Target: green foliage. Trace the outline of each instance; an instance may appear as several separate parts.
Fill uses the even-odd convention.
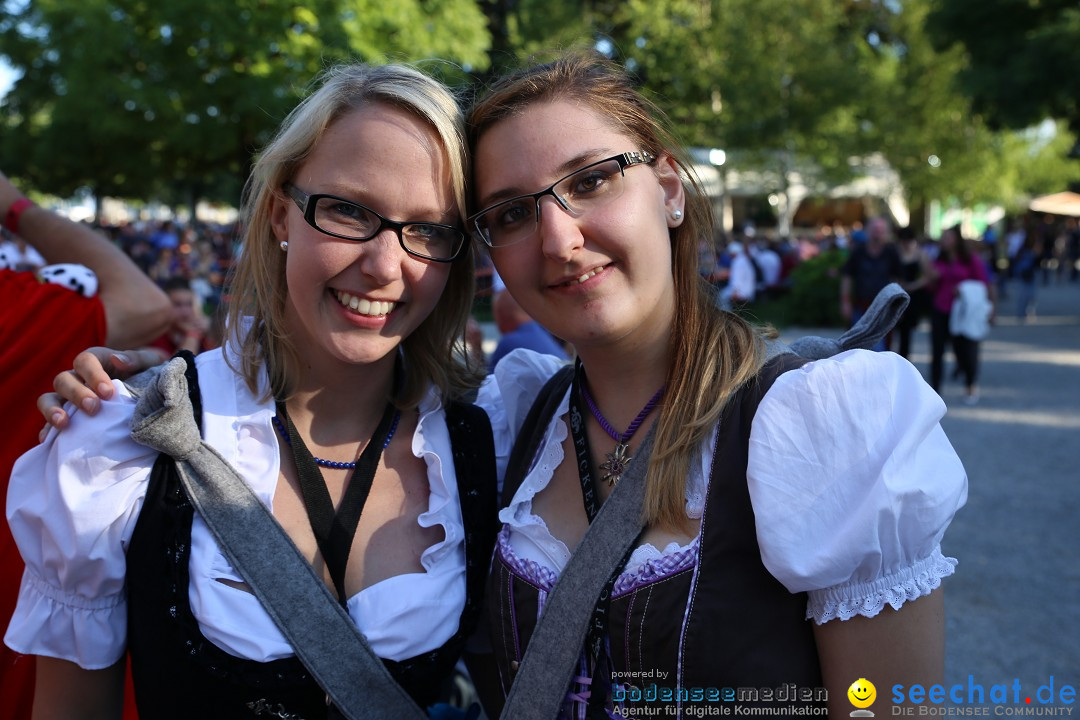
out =
[[[1080,6],[1073,0],[937,0],[928,27],[940,50],[957,45],[971,60],[958,77],[963,86],[974,99],[975,109],[988,115],[994,125],[1022,128],[1051,117],[1067,121],[1074,132],[1080,132],[1080,25]]]
[[[933,27],[932,0],[905,0],[901,12],[881,12],[874,25],[881,37],[869,77],[871,95],[878,101],[867,110],[868,130],[876,146],[899,176],[910,204],[917,209],[933,198],[956,197],[969,206],[983,201],[1017,207],[1027,195],[1049,192],[1048,180],[1063,188],[1068,177],[1080,177],[1080,164],[1067,159],[1069,135],[1062,126],[1053,140],[1037,134],[995,131],[979,113],[972,99],[958,90],[958,79],[969,70],[968,56],[959,45],[936,50],[929,40]]]
[[[806,327],[843,327],[845,322],[839,310],[841,268],[847,257],[846,251],[830,250],[802,262],[793,269],[791,275],[791,288],[783,299],[787,309],[785,316],[790,324]]]
[[[1053,191],[1080,177],[1080,161],[1065,158],[1076,139],[1080,73],[1059,70],[1080,66],[1080,8],[1065,0],[585,0],[270,0],[169,0],[5,0],[0,18],[0,54],[25,74],[0,104],[0,168],[24,183],[64,196],[85,185],[100,194],[186,204],[196,197],[235,203],[252,156],[323,67],[339,60],[412,61],[455,87],[564,48],[597,47],[634,72],[644,91],[672,116],[677,133],[689,145],[726,148],[732,169],[758,171],[781,192],[798,171],[801,181],[821,193],[852,178],[852,159],[878,153],[887,160],[915,209],[936,198],[955,197],[968,204],[983,201],[1019,208],[1026,196]],[[1073,122],[1071,135],[1060,122],[1055,134],[998,130],[998,125],[1038,122],[1048,114]]]
[[[85,185],[100,195],[168,199],[206,197],[236,203],[253,152],[266,140],[319,70],[334,62],[348,59],[421,61],[442,58],[433,64],[436,74],[460,81],[468,68],[485,66],[487,42],[483,15],[472,0],[399,0],[391,4],[374,0],[311,0],[299,6],[292,0],[265,0],[145,2],[141,0],[30,0],[0,18],[0,46],[9,61],[26,72],[0,106],[0,122],[6,128],[0,150],[0,167],[32,184],[64,196]]]
[[[844,4],[801,0],[630,0],[621,6],[613,33],[626,64],[640,76],[645,90],[669,113],[688,144],[735,149],[755,155],[782,177],[797,166],[819,173],[817,177],[803,177],[804,183],[845,181],[850,174],[847,158],[866,151],[858,126],[862,103],[864,41],[854,29]]]

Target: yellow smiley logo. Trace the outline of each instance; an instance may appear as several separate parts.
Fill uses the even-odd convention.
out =
[[[864,709],[870,707],[874,702],[876,698],[876,688],[872,683],[864,678],[860,678],[849,687],[847,694],[850,702],[857,708]]]

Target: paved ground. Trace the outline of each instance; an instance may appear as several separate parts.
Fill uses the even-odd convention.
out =
[[[943,424],[969,472],[969,501],[946,538],[945,550],[961,560],[957,573],[947,584],[948,679],[965,681],[969,673],[989,684],[1019,678],[1023,687],[1035,687],[1050,681],[1080,686],[1080,466],[1080,285],[1040,288],[1039,317],[1031,324],[1020,324],[1013,318],[1004,318],[982,347],[982,402],[974,408],[959,403],[960,387],[956,384],[945,391],[950,410]],[[925,334],[922,346],[922,367],[928,365]]]
[[[962,383],[947,384],[943,390],[949,410],[942,423],[969,473],[969,499],[945,537],[944,552],[961,560],[955,575],[945,581],[947,606],[947,683],[968,685],[968,675],[985,688],[1019,679],[1022,688],[1031,693],[1054,678],[1055,692],[1064,683],[1080,688],[1080,288],[1080,284],[1039,288],[1038,317],[1024,325],[1011,316],[1001,318],[981,348],[981,402],[972,408],[961,403]],[[912,360],[927,376],[930,366],[928,325],[916,333]],[[806,334],[839,335],[839,331],[792,330],[781,334],[787,340]],[[1012,298],[1002,302],[1002,309],[1012,315]],[[484,328],[490,339],[498,336],[492,325]]]
[[[1063,684],[1080,687],[1080,284],[1039,288],[1038,317],[1024,325],[1004,316],[981,346],[981,402],[973,408],[962,404],[962,383],[956,382],[942,388],[949,410],[942,423],[969,474],[969,499],[945,537],[944,552],[960,560],[956,575],[945,581],[947,608],[947,682],[968,685],[968,675],[988,690],[992,684],[1011,684],[1015,678],[1031,693],[1054,678],[1055,691]],[[928,326],[916,337],[912,361],[928,376],[930,359]],[[1012,298],[1002,302],[1002,309],[1013,314]],[[797,336],[798,330],[785,332],[783,337]]]

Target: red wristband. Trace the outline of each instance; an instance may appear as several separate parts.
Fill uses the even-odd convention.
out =
[[[18,234],[18,229],[20,216],[26,209],[35,205],[32,201],[25,197],[20,197],[11,204],[6,213],[4,222],[4,226],[13,234]]]

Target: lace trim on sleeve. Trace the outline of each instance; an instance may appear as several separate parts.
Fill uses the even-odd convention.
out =
[[[929,556],[891,574],[870,582],[854,582],[825,589],[808,591],[809,596],[806,618],[814,620],[819,625],[834,619],[847,620],[857,615],[874,618],[888,604],[895,610],[899,610],[904,603],[929,594],[941,584],[941,579],[954,573],[957,559],[943,556],[939,545]]]

